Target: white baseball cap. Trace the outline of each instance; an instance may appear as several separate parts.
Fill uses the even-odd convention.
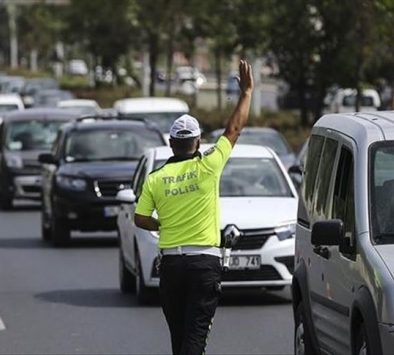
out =
[[[185,114],[175,120],[170,129],[170,138],[182,139],[199,137],[201,135],[201,131],[197,119],[187,114]]]

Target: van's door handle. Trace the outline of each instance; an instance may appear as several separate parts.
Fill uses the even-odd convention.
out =
[[[326,259],[329,259],[331,255],[330,251],[327,247],[317,246],[315,247],[314,247],[313,251],[317,254]]]

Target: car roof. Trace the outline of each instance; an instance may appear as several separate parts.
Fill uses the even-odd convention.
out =
[[[274,155],[271,149],[261,146],[242,144],[236,144],[233,149],[231,155],[232,158],[274,158]],[[173,153],[170,147],[166,146],[164,147],[160,147],[152,148],[151,151],[154,151],[156,160],[165,160],[172,156]],[[203,153],[215,145],[212,144],[203,144],[200,147],[200,151]]]
[[[149,130],[152,130],[156,132],[160,135],[159,131],[150,127],[146,125],[146,123],[142,121],[126,120],[106,119],[100,120],[96,120],[87,118],[87,120],[70,122],[69,124],[64,125],[62,129],[67,131],[74,130],[86,130],[101,129],[122,128],[145,128]]]
[[[267,127],[244,127],[241,132],[241,134],[244,132],[250,133],[253,132],[257,132],[255,133],[262,132],[276,134],[280,134],[278,131],[273,128]],[[212,135],[220,135],[224,132],[224,128],[219,128],[221,129],[217,129],[211,132]]]
[[[58,107],[70,107],[79,106],[96,107],[98,106],[97,102],[95,100],[83,99],[70,99],[68,100],[62,100],[58,102]]]
[[[142,98],[130,98],[126,99],[118,100],[114,103],[114,107],[118,112],[126,114],[129,113],[152,113],[175,112],[181,112],[179,113],[189,112],[189,108],[186,102],[179,99],[173,98],[160,98],[144,97]]]
[[[374,111],[372,112],[344,113],[338,114],[328,114],[319,119],[315,125],[312,132],[318,134],[321,129],[329,129],[340,132],[354,139],[358,145],[369,145],[377,141],[394,140],[394,111]]]
[[[14,103],[19,105],[22,101],[19,95],[15,94],[0,94],[0,104],[14,104]]]
[[[77,112],[63,110],[58,108],[33,108],[29,109],[17,111],[14,111],[4,116],[5,121],[28,120],[69,120],[77,118],[79,116]]]

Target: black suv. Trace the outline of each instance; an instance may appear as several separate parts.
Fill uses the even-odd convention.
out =
[[[41,197],[41,168],[38,158],[39,154],[49,152],[55,139],[60,126],[76,117],[75,113],[58,109],[30,109],[10,113],[1,120],[0,125],[0,206],[4,209],[10,209],[14,199],[28,199],[39,200]]]
[[[122,121],[108,118],[100,120],[81,119],[62,127],[53,146],[51,154],[44,154],[40,156],[40,162],[44,164],[43,177],[42,239],[47,240],[52,240],[55,245],[64,245],[70,238],[70,230],[89,231],[105,231],[116,230],[116,221],[119,203],[116,199],[118,191],[130,187],[132,177],[139,159],[146,148],[165,145],[164,139],[159,131],[148,126],[144,122],[132,121]]]

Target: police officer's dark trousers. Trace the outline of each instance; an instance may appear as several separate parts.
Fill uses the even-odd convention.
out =
[[[160,295],[162,307],[170,330],[173,354],[176,355],[200,355],[204,353],[208,335],[213,319],[218,302],[220,293],[221,267],[220,258],[215,256],[207,255],[163,255],[160,268]]]

